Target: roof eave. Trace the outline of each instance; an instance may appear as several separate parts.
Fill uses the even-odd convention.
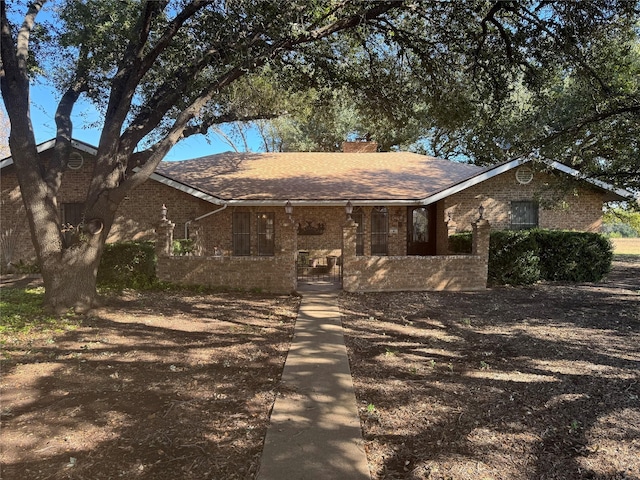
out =
[[[78,140],[72,139],[71,142],[72,146],[78,150],[88,153],[95,156],[97,153],[97,148],[90,145],[84,142]],[[38,154],[51,149],[55,147],[56,139],[51,139],[36,146]],[[0,169],[10,166],[14,163],[12,156],[10,156],[0,161]]]
[[[431,204],[478,184],[496,176],[502,174],[526,163],[531,162],[531,158],[518,158],[488,169],[441,191],[433,194],[423,199],[422,204],[426,205]],[[544,163],[553,168],[569,175],[575,178],[586,182],[605,191],[605,201],[640,201],[639,196],[627,190],[618,188],[606,182],[584,176],[580,172],[557,161],[545,161]]]
[[[627,190],[616,187],[606,182],[596,179],[587,177],[583,175],[578,171],[559,162],[555,161],[547,161],[546,164],[575,178],[581,180],[585,181],[605,191],[606,192],[605,201],[637,201],[637,195]]]
[[[160,174],[153,172],[149,178],[153,180],[173,188],[210,203],[217,205],[224,205],[229,203],[224,200],[197,189],[186,184],[182,183]]]

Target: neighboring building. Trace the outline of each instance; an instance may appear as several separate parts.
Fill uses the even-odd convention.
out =
[[[632,194],[601,182],[580,178],[577,171],[558,163],[539,165],[517,160],[486,168],[406,152],[368,153],[369,144],[347,144],[345,153],[225,153],[179,162],[162,162],[148,181],[134,191],[121,205],[108,241],[154,239],[163,204],[167,206],[169,220],[175,224],[173,238],[197,237],[198,251],[205,257],[234,263],[234,280],[209,275],[207,283],[282,291],[289,290],[290,277],[281,284],[276,273],[257,267],[260,276],[269,275],[269,281],[244,282],[250,260],[278,257],[290,248],[295,252],[284,264],[294,264],[329,257],[343,258],[345,237],[346,205],[353,206],[355,255],[359,260],[375,258],[388,269],[389,258],[447,256],[449,233],[472,230],[472,224],[478,220],[480,206],[492,229],[518,229],[535,227],[599,232],[603,202],[630,199]],[[12,238],[13,252],[3,252],[6,261],[32,261],[34,257],[11,157],[1,161],[2,218],[1,235]],[[92,169],[95,147],[76,141],[72,164],[64,176],[58,201],[63,222],[75,225],[82,221],[82,204]],[[372,289],[371,282],[357,283],[369,274],[360,267],[360,280],[350,277],[360,290]],[[462,280],[451,284],[442,279],[434,288],[466,288]],[[51,154],[54,140],[39,146],[40,155]],[[404,281],[387,289],[410,289]],[[197,281],[192,264],[189,274]],[[290,215],[285,211],[285,204],[293,211]]]

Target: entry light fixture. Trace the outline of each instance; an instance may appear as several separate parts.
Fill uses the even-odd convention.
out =
[[[353,212],[353,206],[349,199],[346,204],[345,207],[345,211],[347,215],[347,219],[350,220],[353,218],[351,216]]]
[[[485,210],[481,203],[478,209],[479,216],[479,220],[482,220],[483,218],[484,210]]]
[[[285,212],[288,216],[290,221],[292,219],[293,207],[290,201],[288,199],[285,205]]]
[[[167,220],[167,208],[165,204],[163,204],[161,208],[161,219],[164,220],[162,221]]]

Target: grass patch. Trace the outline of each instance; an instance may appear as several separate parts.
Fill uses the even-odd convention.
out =
[[[614,255],[640,255],[640,238],[610,238],[614,248]]]
[[[73,313],[60,316],[46,313],[43,307],[44,293],[44,287],[22,288],[8,288],[2,288],[0,295],[0,333],[27,333],[33,330],[45,331],[56,330],[64,331],[75,327],[80,323]]]

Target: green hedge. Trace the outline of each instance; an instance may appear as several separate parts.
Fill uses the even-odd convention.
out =
[[[525,285],[534,283],[541,279],[541,270],[537,244],[534,237],[530,235],[530,231],[519,230],[517,231],[500,231],[492,232],[490,239],[489,258],[488,281],[492,284]]]
[[[448,239],[448,243],[449,251],[455,254],[472,254],[472,235],[469,231],[468,233],[462,233],[450,235]]]
[[[609,240],[601,234],[582,232],[556,231],[535,229],[523,231],[499,231],[491,232],[490,241],[488,274],[489,283],[495,284],[526,285],[542,280],[577,282],[598,282],[610,271],[613,254],[612,246]],[[452,253],[471,253],[471,233],[449,236],[449,248]]]
[[[97,276],[97,286],[109,288],[143,288],[151,286],[157,282],[156,271],[156,257],[153,242],[124,242],[120,243],[107,244],[102,256]]]
[[[584,232],[534,230],[531,234],[535,239],[538,246],[541,265],[541,275],[543,279],[553,281],[586,282],[595,282],[601,280],[610,270],[613,257],[613,248],[611,242],[601,234]]]

